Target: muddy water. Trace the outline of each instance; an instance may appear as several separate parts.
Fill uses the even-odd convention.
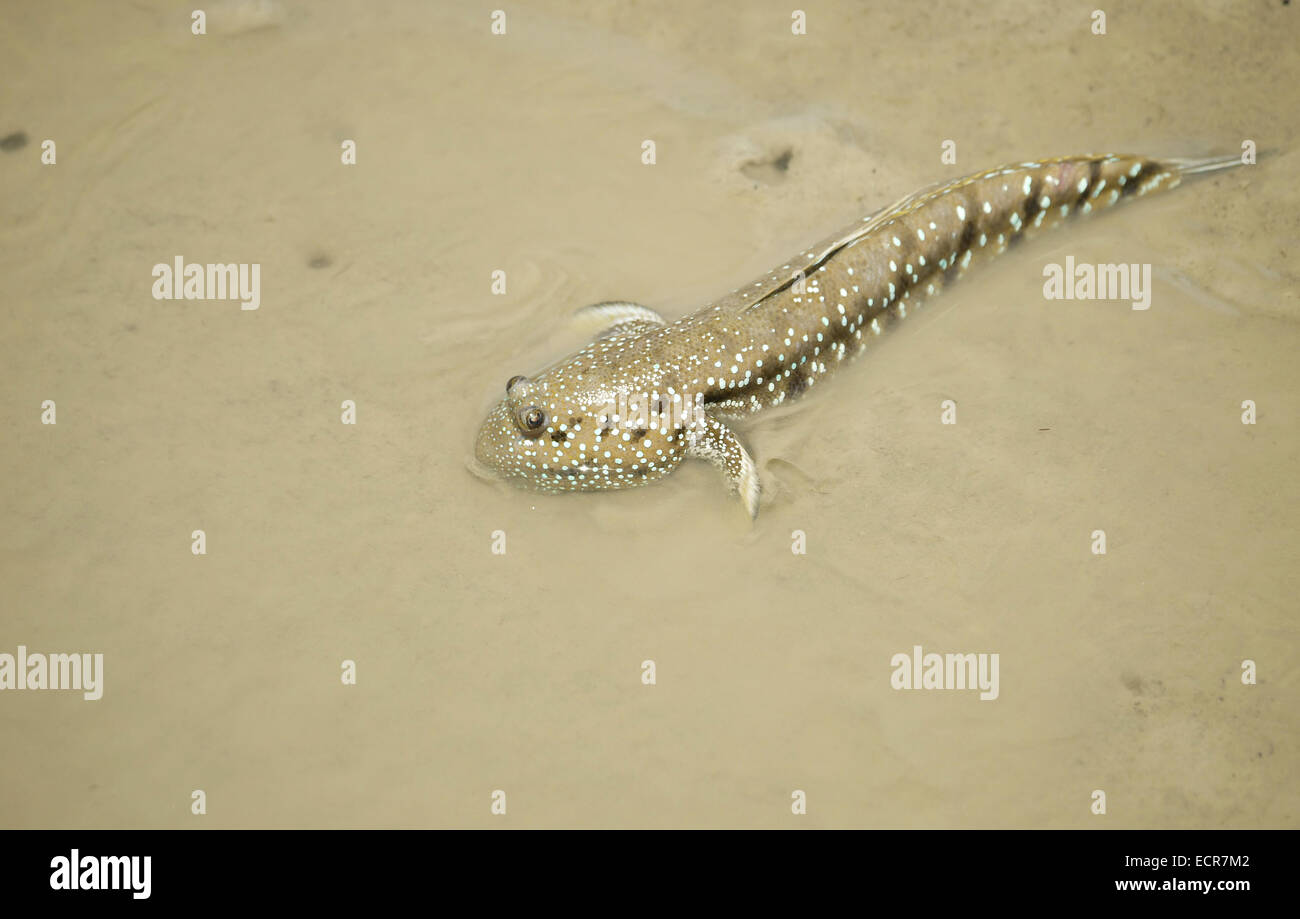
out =
[[[820,4],[794,38],[788,4],[630,6],[600,13],[557,0],[510,11],[506,36],[491,35],[487,10],[403,4],[210,4],[208,36],[190,35],[188,12],[164,3],[42,5],[4,12],[0,135],[25,134],[0,150],[2,233],[0,651],[103,652],[103,699],[50,691],[1,692],[0,826],[1297,826],[1296,454],[1299,368],[1296,9],[1278,2],[1117,5],[1100,37],[1082,10],[1043,16],[1037,4]],[[709,467],[686,468],[652,489],[597,496],[538,497],[478,479],[466,467],[477,422],[506,381],[582,344],[565,317],[583,303],[626,297],[679,316],[780,263],[802,246],[917,187],[1005,161],[1110,148],[1173,155],[1234,152],[1249,138],[1272,157],[1031,245],[963,282],[798,407],[745,430],[768,492],[752,527]],[[1065,260],[1152,264],[1152,306],[1043,300],[1042,266]],[[153,264],[186,261],[260,263],[262,305],[153,299]],[[998,653],[1000,693],[891,690],[892,655],[924,651]],[[339,164],[343,140],[357,141],[357,165]],[[793,790],[807,792],[807,816],[791,815]],[[939,424],[944,399],[957,404],[957,425]],[[57,164],[39,164],[44,139],[56,141]],[[495,789],[507,792],[507,815],[489,813]],[[1242,685],[1242,661],[1257,662],[1258,684]],[[191,815],[193,790],[206,792],[207,815]],[[1257,403],[1257,424],[1241,424],[1243,399]],[[656,141],[656,165],[640,163],[643,140]],[[56,402],[57,425],[40,424],[44,400]],[[1108,795],[1105,817],[1088,809],[1096,789]],[[944,140],[956,142],[957,165],[939,161]]]

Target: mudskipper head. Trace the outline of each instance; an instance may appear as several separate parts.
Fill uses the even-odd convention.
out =
[[[478,462],[512,483],[541,491],[609,490],[637,485],[665,476],[681,461],[686,451],[685,433],[693,406],[671,391],[635,392],[612,383],[580,355],[532,377],[516,375],[506,383],[505,397],[490,411],[478,434],[474,453]]]

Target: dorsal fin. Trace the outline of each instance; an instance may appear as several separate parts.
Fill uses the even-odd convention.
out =
[[[649,329],[666,325],[666,320],[654,310],[639,304],[625,301],[606,301],[581,308],[575,312],[575,320],[584,326],[593,328],[595,341],[620,335],[638,334]]]
[[[713,306],[732,307],[746,311],[756,307],[766,299],[788,288],[802,276],[806,278],[837,253],[861,240],[887,222],[908,211],[927,196],[943,187],[943,183],[936,183],[910,194],[864,218],[859,224],[825,239],[803,251],[798,258],[791,260],[788,277],[768,279],[766,285],[742,287],[715,302]]]

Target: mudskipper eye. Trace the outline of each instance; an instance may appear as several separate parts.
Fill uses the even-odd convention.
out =
[[[515,375],[509,379],[505,387],[507,394],[509,394],[515,385],[527,378],[523,375]]]
[[[538,407],[534,406],[525,409],[518,415],[524,434],[536,435],[544,428],[547,422],[546,413]]]

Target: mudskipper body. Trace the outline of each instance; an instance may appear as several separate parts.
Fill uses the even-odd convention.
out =
[[[475,458],[515,484],[546,492],[609,490],[643,485],[668,475],[686,458],[704,458],[720,466],[752,517],[758,513],[761,489],[756,464],[728,423],[804,395],[862,351],[867,344],[980,262],[996,256],[1031,235],[1135,198],[1176,187],[1185,177],[1240,165],[1238,157],[1196,160],[1158,159],[1128,155],[1083,155],[1006,165],[912,194],[792,258],[769,275],[671,323],[645,306],[622,302],[600,303],[579,312],[604,328],[586,348],[530,376],[516,375],[478,433]]]

